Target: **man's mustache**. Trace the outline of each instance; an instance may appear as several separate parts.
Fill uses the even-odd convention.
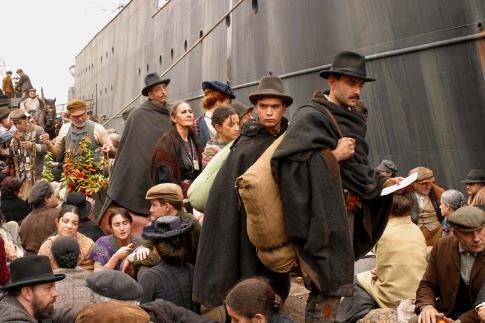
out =
[[[348,99],[352,99],[359,100],[360,99],[360,95],[356,94],[349,96]]]

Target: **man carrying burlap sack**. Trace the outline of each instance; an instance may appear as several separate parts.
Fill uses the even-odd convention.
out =
[[[263,265],[256,254],[256,249],[249,239],[247,231],[246,214],[244,207],[240,201],[235,185],[236,178],[242,175],[287,128],[288,122],[283,116],[286,108],[292,104],[293,100],[285,91],[281,79],[272,76],[261,79],[257,91],[249,96],[249,100],[254,104],[259,120],[250,120],[241,128],[241,136],[235,141],[227,158],[215,178],[207,200],[204,222],[200,237],[197,258],[194,273],[193,299],[207,308],[213,308],[222,305],[227,292],[240,280],[254,276],[264,276],[268,278],[275,292],[284,299],[288,296],[290,284],[289,274],[272,272]]]
[[[399,182],[402,178],[390,179],[378,174],[368,163],[368,146],[365,140],[366,130],[366,117],[354,107],[360,104],[360,93],[365,82],[374,81],[366,75],[364,57],[356,53],[344,52],[337,55],[330,69],[322,71],[320,75],[328,80],[330,92],[313,98],[310,104],[297,108],[285,137],[273,155],[272,164],[273,172],[279,180],[281,198],[288,235],[296,246],[301,269],[311,280],[310,292],[306,312],[306,322],[335,322],[339,300],[343,296],[351,296],[354,273],[354,260],[368,252],[381,236],[387,222],[393,195],[380,198],[381,188]]]

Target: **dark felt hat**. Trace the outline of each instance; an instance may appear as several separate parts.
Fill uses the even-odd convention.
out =
[[[481,169],[477,169],[479,170],[470,170],[470,172],[468,174],[466,179],[461,181],[461,182],[466,183],[485,183],[485,172]]]
[[[230,104],[231,107],[239,116],[240,117],[244,116],[251,108],[238,101],[235,101]]]
[[[86,279],[86,285],[93,291],[99,295],[119,300],[137,300],[143,295],[143,288],[137,281],[125,273],[115,270],[102,270],[90,274]]]
[[[142,95],[144,96],[148,96],[148,93],[150,89],[154,86],[159,84],[163,84],[167,85],[170,83],[170,79],[161,79],[160,75],[157,73],[151,73],[147,75],[146,76],[144,80],[145,82],[145,86],[142,90]]]
[[[459,208],[451,214],[448,218],[451,227],[457,230],[465,232],[469,232],[477,230],[481,228],[485,225],[485,212],[481,209],[477,207],[473,206],[465,206],[460,208]]]
[[[373,78],[367,77],[365,63],[365,58],[361,55],[357,53],[348,51],[344,51],[336,55],[334,59],[330,68],[325,69],[320,72],[320,77],[327,79],[331,75],[344,75],[358,78],[363,80],[367,82],[371,82],[376,80]]]
[[[273,76],[268,76],[270,77],[265,77],[261,79],[256,92],[250,94],[249,97],[250,102],[255,105],[260,98],[269,97],[274,97],[282,99],[284,103],[288,108],[293,102],[293,98],[285,92],[285,88],[282,81],[279,77]]]
[[[1,106],[2,103],[0,101],[0,121],[4,119],[8,118],[9,115],[11,111],[8,106],[8,105],[9,104]]]
[[[181,235],[191,229],[193,224],[192,221],[183,220],[181,217],[175,216],[162,216],[153,221],[151,225],[143,229],[142,236],[147,239],[154,240],[159,240],[173,237]]]
[[[0,95],[0,107],[7,107],[7,109],[10,105],[10,99],[7,95],[1,94]]]
[[[86,201],[85,195],[79,192],[70,192],[67,196],[66,200],[63,204],[62,206],[69,205],[71,205],[77,207],[80,212],[81,218],[81,219],[85,219],[86,218],[90,215],[91,209],[91,205],[90,203]]]
[[[10,283],[5,285],[1,289],[6,291],[15,288],[23,287],[58,281],[65,278],[65,274],[53,274],[52,268],[50,264],[48,256],[31,255],[33,256],[27,256],[14,260],[10,265],[10,272],[11,278]]]
[[[202,90],[204,90],[208,88],[211,89],[215,90],[222,93],[226,95],[231,99],[235,99],[235,95],[233,90],[232,89],[229,84],[225,84],[219,81],[205,81],[203,82],[202,83]]]

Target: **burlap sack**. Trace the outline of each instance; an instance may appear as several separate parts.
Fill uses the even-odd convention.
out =
[[[258,256],[265,266],[276,272],[288,272],[296,263],[297,256],[286,231],[279,188],[272,175],[270,162],[274,152],[284,137],[284,134],[274,141],[254,164],[241,176],[237,178],[236,183],[247,214],[247,231],[250,240],[258,250]]]

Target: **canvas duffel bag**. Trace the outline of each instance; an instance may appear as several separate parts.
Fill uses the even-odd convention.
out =
[[[284,133],[267,148],[267,149],[251,167],[241,176],[237,178],[236,184],[247,214],[247,230],[249,239],[257,249],[258,256],[266,267],[276,272],[288,272],[297,264],[297,257],[294,247],[291,243],[286,231],[279,189],[278,185],[272,176],[271,167],[271,159],[274,152],[284,137]]]
[[[198,177],[193,181],[188,190],[187,195],[191,205],[193,208],[201,212],[204,212],[209,192],[215,178],[219,170],[229,154],[233,141],[222,148],[209,162]]]

